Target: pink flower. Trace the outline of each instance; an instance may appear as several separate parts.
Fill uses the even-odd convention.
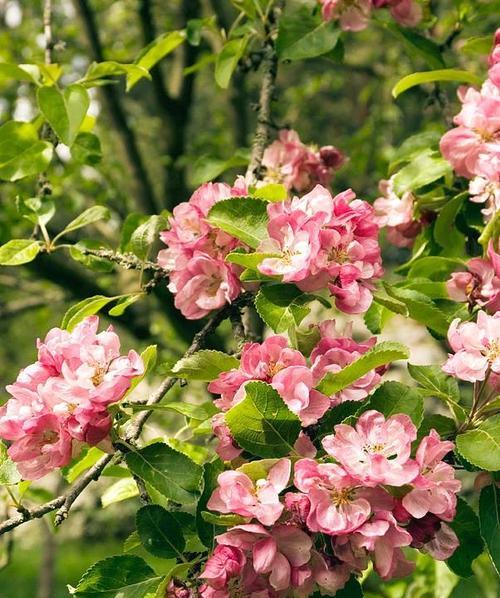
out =
[[[400,527],[392,514],[386,511],[379,511],[371,520],[366,522],[350,536],[340,536],[335,539],[334,549],[337,556],[355,568],[365,567],[367,554],[372,556],[376,572],[384,579],[407,576],[413,569],[414,563],[407,561],[400,547],[409,546],[412,541],[412,535]]]
[[[198,319],[208,315],[211,311],[223,307],[226,303],[230,303],[238,297],[241,291],[241,285],[230,264],[218,259],[212,258],[206,254],[195,252],[194,256],[189,260],[183,269],[171,275],[168,287],[171,292],[175,294],[175,305],[187,319]]]
[[[269,239],[264,240],[257,250],[264,253],[273,253],[277,256],[266,258],[257,266],[261,272],[268,276],[281,276],[284,282],[300,281],[307,276],[311,259],[316,250],[319,231],[318,226],[314,221],[307,221],[304,214],[298,210],[289,214],[283,214],[271,219],[268,225]]]
[[[442,521],[440,527],[437,531],[432,539],[424,544],[423,549],[424,551],[429,553],[434,559],[443,561],[449,559],[453,554],[460,544],[458,538],[452,528]]]
[[[468,302],[471,306],[478,305],[482,307],[487,311],[493,314],[500,310],[500,256],[494,249],[493,241],[490,240],[488,247],[487,258],[472,258],[467,264],[468,272],[461,272],[453,273],[447,284],[448,293],[453,300],[461,302]]]
[[[330,407],[330,400],[324,395],[313,388],[314,384],[313,375],[310,369],[304,366],[290,366],[277,373],[273,378],[271,384],[278,392],[291,411],[297,415],[304,426],[312,425],[318,421]]]
[[[223,461],[231,461],[239,456],[244,451],[237,446],[231,433],[224,419],[224,415],[220,413],[212,416],[212,429],[214,434],[218,440],[218,444],[216,448],[216,452]]]
[[[246,561],[245,555],[239,548],[227,545],[219,544],[214,551],[208,560],[203,571],[200,575],[201,578],[205,579],[210,586],[218,591],[226,588],[229,579],[238,577],[241,572]]]
[[[181,582],[175,579],[171,579],[168,584],[165,596],[165,598],[194,598],[194,594],[193,590],[187,587]]]
[[[429,513],[435,514],[442,520],[450,521],[454,518],[456,510],[456,493],[461,489],[461,482],[455,479],[455,472],[452,466],[442,461],[443,457],[455,447],[451,441],[441,441],[439,436],[435,430],[431,430],[428,436],[424,437],[421,442],[416,454],[416,460],[420,468],[420,474],[412,481],[413,489],[403,497],[402,504],[406,511],[416,518],[420,518]]]
[[[26,420],[23,425],[23,435],[14,440],[8,449],[8,453],[11,459],[16,462],[19,471],[24,479],[33,480],[39,479],[54,469],[69,464],[72,454],[72,443],[70,435],[65,431],[59,418],[49,412]]]
[[[472,179],[476,176],[490,178],[490,162],[497,163],[500,159],[500,94],[489,94],[497,88],[488,85],[480,92],[472,88],[459,90],[459,97],[462,103],[462,111],[455,117],[454,121],[458,126],[444,134],[439,145],[443,156],[449,161],[456,172],[461,176]]]
[[[266,170],[263,183],[280,183],[299,193],[309,191],[317,183],[324,185],[329,184],[335,171],[346,161],[342,152],[333,146],[325,146],[319,149],[304,145],[295,131],[291,130],[280,130],[278,139],[265,149],[262,164]]]
[[[15,383],[6,387],[12,397],[0,410],[0,437],[12,441],[9,452],[25,479],[38,479],[53,469],[69,464],[73,450],[79,447],[79,441],[95,446],[108,436],[111,425],[111,418],[107,410],[109,404],[119,401],[129,388],[133,378],[142,375],[144,368],[142,360],[135,351],[130,351],[127,356],[120,355],[120,341],[112,327],[98,334],[99,317],[91,316],[82,321],[72,332],[55,328],[51,330],[43,341],[38,340],[38,361],[21,371]]]
[[[423,13],[421,5],[415,0],[393,0],[388,3],[391,14],[396,21],[402,25],[408,27],[415,27],[422,19]]]
[[[310,506],[306,521],[308,527],[311,531],[325,533],[330,535],[345,534],[352,532],[368,519],[372,510],[369,502],[364,496],[364,491],[360,486],[359,482],[346,473],[339,465],[328,463],[319,464],[311,459],[301,459],[295,465],[294,485],[307,496]]]
[[[466,381],[473,382],[484,380],[489,369],[495,374],[500,374],[500,311],[491,316],[480,310],[477,317],[477,323],[471,322],[462,322],[457,318],[451,323],[448,333],[448,341],[455,354],[450,354],[442,369],[447,373]]]
[[[339,20],[341,29],[351,31],[359,31],[366,28],[371,14],[371,0],[319,0],[322,5],[322,16],[325,21],[330,21]]]
[[[223,513],[235,513],[247,517],[255,518],[265,525],[273,525],[280,516],[284,508],[279,499],[279,494],[288,484],[291,471],[291,462],[287,459],[280,459],[269,471],[267,479],[261,479],[254,483],[246,474],[236,471],[228,471],[221,473],[218,477],[218,487],[213,493],[207,504],[208,508]]]
[[[229,409],[244,398],[244,392],[241,392],[241,388],[244,383],[251,380],[260,380],[268,383],[272,381],[275,375],[289,366],[306,366],[306,361],[304,357],[299,351],[292,349],[288,346],[288,341],[285,337],[278,335],[272,335],[261,343],[247,343],[243,346],[239,370],[234,369],[220,374],[218,378],[209,384],[208,390],[213,393],[220,394],[221,398],[214,402],[221,409],[225,411]]]
[[[387,227],[387,238],[390,243],[398,247],[411,247],[416,237],[422,229],[421,223],[413,218],[414,197],[411,192],[405,192],[401,199],[393,192],[393,178],[388,181],[384,180],[379,183],[379,188],[383,196],[376,199],[373,205],[375,212],[375,219],[380,227]]]
[[[477,203],[483,203],[487,205],[481,211],[486,221],[490,220],[500,209],[500,182],[499,180],[500,164],[492,165],[498,175],[494,176],[492,172],[488,178],[482,177],[476,177],[470,181],[469,185],[470,201]]]
[[[266,575],[272,589],[278,591],[287,590],[291,587],[293,571],[307,564],[311,558],[312,539],[304,532],[293,525],[276,525],[269,531],[260,525],[254,524],[236,526],[227,532],[216,537],[218,544],[235,547],[244,552],[248,552],[253,564],[254,571],[259,575]]]
[[[351,338],[352,323],[347,326],[343,336],[337,332],[335,326],[335,320],[322,322],[319,326],[321,339],[311,352],[312,373],[316,384],[328,373],[337,373],[372,348],[376,342],[375,336],[363,343],[358,343]],[[380,371],[373,370],[356,381],[341,392],[334,394],[331,398],[334,404],[346,401],[360,401],[367,397],[371,390],[379,383],[381,378]]]
[[[412,482],[418,474],[418,464],[410,458],[411,444],[416,437],[416,428],[407,415],[401,414],[392,416],[387,419],[379,412],[371,410],[362,414],[358,420],[355,427],[343,424],[335,425],[335,435],[328,436],[323,439],[323,446],[328,453],[340,462],[347,472],[366,486],[371,487],[381,484],[400,486]]]

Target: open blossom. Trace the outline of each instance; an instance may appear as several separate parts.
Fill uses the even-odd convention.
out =
[[[211,423],[212,427],[212,430],[218,441],[216,451],[222,461],[231,461],[239,456],[244,450],[238,447],[224,419],[224,415],[220,412],[212,417]]]
[[[245,382],[252,380],[267,382],[271,382],[276,374],[289,366],[306,366],[306,360],[300,352],[289,347],[287,338],[280,335],[272,335],[260,343],[247,343],[243,346],[239,368],[221,373],[218,378],[209,384],[208,390],[213,393],[220,394],[221,398],[215,401],[216,405],[225,412],[245,397],[243,392],[238,393]]]
[[[500,147],[500,85],[499,34],[497,29],[493,50],[489,58],[490,69],[486,80],[479,91],[471,87],[459,89],[459,98],[462,103],[462,108],[459,114],[455,116],[454,123],[458,126],[444,134],[440,143],[440,148],[443,155],[451,164],[455,171],[461,176],[471,179],[478,177],[485,179],[494,184],[499,183]],[[477,197],[483,194],[474,189],[470,192]],[[478,186],[480,181],[475,181]]]
[[[15,383],[6,387],[12,397],[0,410],[0,437],[12,442],[7,452],[16,463],[21,473],[26,479],[37,479],[57,467],[67,465],[71,459],[76,440],[93,446],[105,439],[111,427],[111,419],[106,409],[108,405],[120,400],[128,389],[133,378],[142,374],[144,370],[142,359],[135,351],[130,351],[127,356],[120,355],[120,341],[112,327],[98,334],[99,317],[91,316],[82,321],[72,332],[55,328],[51,330],[43,341],[38,340],[38,361],[21,371]]]
[[[335,299],[337,308],[347,313],[363,313],[371,305],[373,284],[383,273],[378,242],[378,226],[375,221],[372,206],[356,197],[350,189],[333,197],[326,188],[317,185],[312,191],[301,198],[296,197],[281,203],[268,204],[269,221],[268,226],[269,239],[263,240],[257,251],[271,253],[275,256],[265,258],[258,267],[261,272],[269,276],[280,276],[285,282],[294,282],[303,291],[315,291],[328,288]]]
[[[398,247],[411,247],[416,237],[422,229],[422,224],[420,220],[415,220],[413,215],[414,201],[414,195],[410,192],[406,192],[400,199],[393,190],[393,178],[380,181],[379,186],[382,196],[376,199],[373,205],[375,212],[375,219],[380,227],[387,227],[387,238],[389,242]]]
[[[494,245],[492,240],[490,240],[486,258],[474,258],[468,261],[467,266],[468,272],[457,272],[453,273],[447,283],[447,287],[448,293],[453,300],[461,302],[468,302],[471,306],[478,305],[482,307],[488,312],[493,314],[500,310],[500,256],[495,250]]]
[[[362,482],[364,486],[373,487],[380,484],[399,486],[412,482],[418,474],[418,464],[410,458],[411,444],[416,439],[416,429],[410,418],[404,414],[394,415],[386,419],[382,414],[372,409],[362,414],[354,427],[344,424],[335,425],[335,434],[323,438],[323,445],[328,454],[337,459],[349,474]]]
[[[420,468],[420,473],[412,483],[413,489],[402,498],[402,506],[415,518],[420,518],[429,513],[435,514],[442,520],[450,521],[454,518],[456,511],[456,494],[461,488],[461,482],[455,479],[455,472],[452,466],[442,461],[442,458],[454,448],[454,444],[449,441],[441,441],[439,436],[435,430],[431,430],[428,436],[423,438],[417,451],[415,459]]]
[[[195,191],[188,202],[184,202],[175,207],[170,222],[170,229],[162,232],[159,237],[168,247],[158,253],[157,262],[170,273],[169,289],[175,296],[175,305],[187,319],[198,319],[208,315],[211,311],[235,300],[243,290],[239,279],[240,267],[224,261],[225,256],[234,249],[243,245],[240,241],[208,223],[206,218],[211,207],[220,200],[246,194],[246,187],[239,179],[233,187],[223,183],[206,183]]]
[[[484,380],[489,369],[496,375],[500,374],[500,311],[490,316],[485,311],[480,311],[477,316],[477,322],[462,322],[457,318],[451,323],[448,333],[448,341],[455,354],[450,354],[442,369],[447,373],[465,381],[474,382]]]
[[[264,183],[281,183],[288,189],[293,190],[298,193],[303,193],[312,189],[316,184],[329,185],[335,171],[344,164],[345,158],[341,151],[333,146],[325,146],[318,149],[314,147],[305,145],[300,139],[296,131],[284,129],[279,132],[279,138],[266,148],[261,165],[265,168]]]
[[[500,211],[500,161],[495,168],[497,175],[489,177],[490,179],[480,176],[476,177],[470,181],[469,185],[470,201],[477,203],[485,204],[485,208],[481,210],[485,220],[488,221],[494,216],[496,212]]]
[[[228,471],[221,473],[218,477],[218,484],[207,504],[208,508],[223,513],[235,513],[247,517],[254,517],[261,523],[265,525],[273,525],[280,516],[284,508],[279,499],[280,492],[285,489],[288,484],[291,472],[291,462],[287,459],[280,459],[269,471],[266,479],[259,479],[255,483],[244,473],[237,471]]]
[[[309,502],[309,508],[306,521],[307,526],[311,531],[325,533],[330,535],[345,534],[352,532],[368,519],[371,513],[371,506],[369,502],[364,496],[364,490],[359,483],[338,465],[329,463],[318,464],[314,459],[302,459],[295,464],[295,472],[294,483],[297,488],[306,495]]]
[[[321,339],[312,350],[311,355],[312,371],[316,385],[328,373],[337,373],[365,353],[375,345],[376,341],[375,336],[361,343],[356,342],[352,337],[352,323],[348,325],[342,335],[338,333],[335,327],[335,320],[321,322],[319,326]],[[384,368],[379,368],[369,372],[338,393],[334,394],[331,398],[333,404],[346,401],[359,401],[367,397],[371,390],[379,384]]]
[[[371,556],[373,560],[375,569],[384,580],[409,575],[413,570],[415,564],[405,558],[401,548],[410,545],[413,537],[406,530],[399,526],[397,521],[389,511],[378,511],[371,520],[366,522],[350,535],[337,537],[334,542],[334,549],[337,556],[348,563],[355,569],[364,569],[367,564],[367,557]]]

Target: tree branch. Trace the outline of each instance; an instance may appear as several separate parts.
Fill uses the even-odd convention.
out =
[[[130,166],[133,172],[136,184],[139,190],[138,203],[143,211],[147,213],[154,213],[158,211],[152,183],[141,154],[135,132],[130,126],[118,92],[114,85],[104,85],[101,89],[111,118],[120,137]],[[94,61],[101,62],[105,60],[103,48],[96,22],[95,16],[88,0],[74,0],[75,4],[85,28],[90,45]]]
[[[270,38],[266,45],[264,58],[262,62],[263,76],[259,100],[259,104],[256,129],[252,145],[252,150],[250,162],[246,174],[246,179],[248,184],[254,184],[259,177],[264,151],[270,140],[271,120],[271,105],[276,88],[277,64],[277,57],[272,40]]]
[[[52,0],[44,0],[43,17],[43,27],[45,42],[45,52],[44,54],[45,64],[52,64],[52,52],[54,45],[52,30]]]
[[[123,447],[112,454],[106,454],[75,482],[68,492],[42,505],[28,509],[23,507],[18,515],[7,520],[0,524],[0,535],[10,531],[28,521],[39,518],[50,512],[57,510],[55,518],[55,525],[59,525],[66,519],[73,504],[91,482],[98,479],[107,465],[111,463],[118,463],[129,449],[126,445],[119,445]],[[238,298],[233,305],[227,305],[214,314],[200,331],[195,336],[190,346],[185,353],[184,357],[191,355],[203,347],[207,339],[216,329],[222,321],[229,317],[234,307],[247,305],[251,302],[253,295],[246,293]],[[130,425],[125,436],[125,442],[129,444],[135,444],[142,431],[143,427],[153,411],[149,410],[140,413]],[[153,405],[159,403],[167,392],[174,386],[178,379],[174,377],[167,377],[147,401],[147,405]]]

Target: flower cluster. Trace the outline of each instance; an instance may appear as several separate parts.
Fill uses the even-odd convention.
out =
[[[422,8],[416,0],[318,0],[322,6],[322,16],[325,21],[339,21],[342,30],[359,31],[367,27],[373,9],[388,8],[392,17],[400,24],[407,27],[415,27],[421,20],[423,15]]]
[[[375,212],[375,218],[379,226],[387,228],[387,238],[390,243],[397,247],[412,247],[415,237],[422,231],[423,220],[414,220],[414,195],[410,192],[405,192],[401,198],[394,192],[393,185],[393,176],[391,179],[379,181],[379,189],[383,196],[376,199],[373,205]]]
[[[350,325],[342,335],[336,332],[334,321],[326,321],[319,325],[320,339],[311,352],[310,367],[302,353],[289,347],[287,339],[279,335],[270,336],[262,343],[248,343],[243,346],[239,368],[224,372],[208,386],[209,391],[221,396],[215,400],[216,406],[225,412],[245,398],[245,384],[250,381],[262,381],[270,384],[280,395],[291,411],[298,415],[304,427],[315,424],[328,409],[344,401],[361,401],[379,384],[384,368],[371,371],[340,392],[330,396],[326,396],[314,388],[328,372],[336,373],[368,351],[376,342],[375,337],[359,344],[350,337]],[[217,451],[223,460],[232,460],[242,451],[236,446],[224,421],[223,414],[217,414],[212,421],[213,430],[219,441]],[[300,436],[296,451],[303,455],[310,453],[311,445],[306,436]]]
[[[0,437],[11,442],[8,453],[25,479],[38,479],[56,468],[66,466],[82,444],[95,445],[107,439],[111,426],[111,418],[107,410],[107,406],[120,400],[129,388],[133,378],[144,373],[142,358],[134,351],[129,351],[127,356],[120,355],[120,339],[111,327],[97,334],[99,320],[96,315],[85,319],[71,332],[57,328],[50,330],[44,341],[37,340],[38,360],[21,371],[15,383],[6,387],[12,397],[0,410]]]
[[[383,275],[378,237],[379,227],[375,221],[373,208],[366,202],[356,198],[355,193],[349,189],[333,197],[326,188],[317,185],[309,194],[283,202],[269,204],[267,209],[269,217],[268,230],[269,238],[264,240],[258,248],[259,252],[276,254],[266,258],[258,265],[259,271],[268,276],[280,276],[284,282],[293,282],[303,291],[315,291],[327,288],[334,297],[337,308],[347,313],[363,313],[368,309],[372,301],[373,282]]]
[[[462,380],[473,382],[488,380],[490,385],[496,390],[500,390],[500,312],[498,311],[491,316],[481,310],[477,317],[477,322],[461,322],[460,319],[455,319],[450,326],[448,333],[448,341],[455,354],[450,354],[448,359],[442,367],[445,372]]]
[[[345,157],[342,152],[333,146],[324,146],[319,149],[313,146],[307,146],[301,141],[297,132],[293,130],[284,129],[279,132],[279,138],[266,148],[263,156],[262,165],[265,170],[263,183],[276,183],[283,184],[288,190],[292,190],[297,193],[304,193],[310,191],[316,184],[329,185],[335,171],[339,169],[345,162]]]
[[[495,45],[489,60],[490,67],[489,76],[479,91],[471,87],[459,89],[459,98],[462,103],[462,108],[459,114],[455,116],[454,121],[457,126],[442,137],[440,144],[442,154],[451,164],[458,175],[471,179],[469,191],[474,202],[487,204],[483,212],[488,219],[494,212],[500,209],[500,29],[495,34]]]
[[[500,255],[495,250],[492,239],[488,246],[487,256],[484,258],[475,257],[467,262],[467,272],[457,272],[453,273],[447,283],[447,288],[449,296],[454,300],[458,302],[467,302],[471,308],[477,305],[483,308],[488,312],[492,314],[500,311]]]
[[[188,202],[183,202],[176,206],[170,219],[170,229],[162,232],[159,237],[169,247],[158,252],[158,263],[170,273],[169,289],[175,296],[175,305],[187,319],[198,319],[234,300],[240,295],[243,288],[239,279],[240,267],[224,261],[225,256],[237,247],[243,246],[239,240],[221,230],[210,225],[206,218],[211,207],[220,200],[248,194],[246,188],[241,179],[232,187],[223,183],[206,183],[195,191]]]
[[[218,484],[207,505],[209,509],[225,514],[231,513],[243,517],[243,523],[216,537],[217,545],[200,576],[205,583],[199,591],[204,598],[257,593],[264,597],[278,596],[280,591],[295,589],[301,597],[309,595],[318,588],[332,595],[345,584],[351,574],[363,571],[371,558],[378,574],[385,579],[406,575],[411,572],[414,564],[403,555],[402,547],[419,548],[442,560],[449,558],[458,545],[458,539],[447,523],[453,520],[456,510],[456,494],[461,486],[452,467],[442,460],[453,448],[453,442],[442,441],[434,429],[420,441],[415,458],[411,459],[411,449],[417,435],[416,427],[407,415],[399,414],[386,418],[378,411],[366,411],[359,419],[355,427],[344,424],[335,426],[334,434],[325,437],[322,442],[326,456],[322,458],[301,458],[293,466],[288,458],[261,462],[267,477],[255,479],[254,468],[223,472],[218,478]]]

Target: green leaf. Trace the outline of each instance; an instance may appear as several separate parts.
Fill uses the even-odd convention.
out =
[[[207,503],[216,487],[218,486],[217,481],[218,476],[224,469],[222,462],[218,460],[203,465],[203,491],[196,508],[196,526],[199,537],[203,544],[209,549],[213,548],[214,536],[223,531],[217,524],[206,522],[202,514],[207,508]]]
[[[274,183],[270,183],[257,188],[253,191],[251,195],[256,198],[263,199],[269,202],[280,202],[286,200],[288,196],[288,192],[285,186],[281,184]]]
[[[74,464],[67,468],[65,475],[66,480],[71,484],[85,471],[91,467],[104,455],[103,451],[96,447],[90,447],[89,449],[82,453],[82,456]]]
[[[487,55],[491,52],[492,44],[492,38],[490,34],[485,36],[474,36],[467,39],[464,43],[459,46],[458,50],[463,53],[474,56],[481,55]]]
[[[268,221],[267,208],[267,202],[259,199],[248,197],[235,197],[217,202],[210,210],[207,219],[212,225],[221,229],[233,236],[239,239],[254,249],[267,237],[267,225]]]
[[[72,157],[77,163],[90,165],[93,166],[99,163],[102,158],[102,152],[100,140],[96,135],[89,132],[80,132],[77,136],[71,147],[71,153]]]
[[[104,206],[96,205],[88,208],[66,226],[54,239],[55,241],[68,233],[91,224],[100,220],[108,219],[110,214],[108,209]]]
[[[415,261],[411,266],[408,275],[409,278],[427,278],[434,281],[447,281],[452,273],[459,269],[464,269],[465,262],[457,258],[452,258],[440,256],[426,256]],[[418,283],[415,290],[419,290]],[[448,297],[447,292],[444,297]],[[462,242],[464,240],[462,236]]]
[[[279,59],[293,61],[316,57],[328,53],[334,49],[339,39],[341,32],[336,23],[330,21],[326,21],[304,35],[299,39],[289,45],[278,42],[277,46]]]
[[[100,311],[105,306],[116,299],[116,297],[107,297],[100,295],[95,295],[97,296],[90,297],[83,300],[69,308],[63,317],[61,327],[69,331],[73,330],[75,326],[88,316],[94,315]]]
[[[500,414],[494,416],[483,422],[477,428],[458,435],[456,439],[456,445],[459,452],[467,461],[487,471],[500,471]]]
[[[442,439],[447,438],[451,438],[455,435],[457,426],[453,420],[445,416],[438,414],[433,414],[424,417],[418,431],[416,442],[416,444],[419,444],[423,437],[428,435],[431,429],[436,430]]]
[[[453,572],[462,577],[467,577],[473,574],[471,565],[475,558],[480,555],[483,550],[483,542],[481,538],[479,522],[477,515],[463,498],[458,498],[456,515],[453,521],[447,524],[453,529],[457,536],[460,544],[456,551],[447,561],[448,566]]]
[[[16,206],[20,214],[34,224],[46,225],[51,220],[55,214],[55,206],[54,201],[46,197],[33,197],[24,199],[19,196],[16,199]]]
[[[13,239],[0,247],[0,265],[7,266],[15,266],[24,264],[33,261],[40,251],[40,244],[37,240],[23,239]]]
[[[90,65],[84,78],[77,82],[87,87],[109,83],[108,78],[109,77],[120,75],[125,75],[128,77],[133,77],[138,79],[143,77],[151,79],[151,76],[147,70],[141,66],[134,64],[119,63],[115,61],[105,61],[100,63],[94,62]]]
[[[110,486],[101,496],[101,503],[103,508],[105,508],[112,504],[139,496],[139,490],[135,481],[131,476],[127,478],[121,478]]]
[[[420,365],[408,364],[408,371],[412,378],[420,384],[422,393],[425,396],[435,397],[445,402],[452,412],[457,421],[464,421],[466,415],[464,409],[459,405],[460,399],[460,393],[458,383],[456,379],[444,373],[440,366],[432,365]]]
[[[378,304],[386,308],[395,313],[401,314],[406,317],[408,316],[408,309],[404,303],[390,296],[379,291],[378,291],[373,294],[373,301]]]
[[[495,481],[492,484],[482,489],[479,502],[479,516],[481,535],[488,549],[489,554],[497,572],[500,573],[500,491],[496,486]]]
[[[208,419],[219,411],[211,401],[200,405],[195,405],[190,403],[184,402],[161,403],[153,405],[131,403],[126,405],[125,409],[129,409],[133,412],[146,410],[161,411],[171,411],[192,419],[203,421]]]
[[[131,237],[134,231],[142,224],[148,220],[148,216],[144,214],[140,213],[129,213],[123,223],[121,229],[119,252],[124,253],[130,251],[130,243]]]
[[[34,65],[19,65],[1,62],[0,65],[0,80],[9,79],[20,81],[24,81],[38,85],[39,84],[40,74],[39,69]]]
[[[25,177],[43,172],[51,161],[53,153],[53,146],[47,141],[39,140],[37,129],[30,123],[9,121],[0,127],[0,179],[10,181],[16,181]]]
[[[141,542],[147,551],[156,556],[162,558],[178,558],[183,559],[183,552],[185,548],[185,541],[182,528],[173,515],[159,505],[147,505],[138,510],[136,517],[136,523],[138,532]]]
[[[206,511],[202,511],[201,516],[204,521],[211,524],[215,526],[228,527],[232,527],[244,523],[248,520],[243,517],[239,515],[231,514],[221,515],[217,515]]]
[[[6,447],[4,443],[0,441],[0,485],[11,485],[16,484],[21,481],[21,477],[14,462],[9,458]]]
[[[239,360],[235,357],[219,351],[211,350],[200,350],[193,354],[180,360],[173,366],[171,371],[175,376],[186,379],[193,380],[211,381],[217,378],[220,373],[239,367]]]
[[[153,370],[156,363],[157,357],[157,345],[150,345],[142,351],[140,355],[142,360],[144,364],[144,375],[136,377],[132,379],[129,389],[128,394]]]
[[[425,295],[417,291],[395,287],[384,282],[384,287],[389,295],[404,303],[408,309],[409,316],[413,319],[423,324],[438,334],[445,337],[449,326],[449,322],[444,312],[439,309],[434,302]]]
[[[135,64],[148,72],[161,60],[176,49],[186,39],[186,35],[184,31],[173,31],[161,35],[154,40],[147,46],[142,51],[138,58],[135,60]],[[130,91],[143,76],[139,71],[132,71],[127,74],[127,81],[126,90]]]
[[[69,248],[71,258],[92,270],[98,272],[109,272],[113,270],[114,264],[108,260],[103,259],[91,254],[85,253],[85,250],[97,250],[105,248],[104,244],[100,241],[93,239],[83,239]]]
[[[293,446],[298,437],[301,427],[300,419],[288,409],[280,395],[269,385],[262,382],[248,382],[245,386],[245,398],[225,414],[225,420],[237,443],[243,448],[256,456],[264,458],[277,458],[293,452]]]
[[[167,438],[166,442],[170,447],[187,456],[194,462],[202,466],[212,458],[214,453],[204,446],[196,445],[190,442],[184,441],[174,438]]]
[[[42,113],[50,125],[57,135],[66,145],[71,146],[75,139],[78,133],[86,115],[90,104],[90,98],[87,90],[82,85],[74,84],[67,87],[62,94],[56,87],[50,86],[44,86],[38,89],[37,94],[38,105]]]
[[[427,64],[430,68],[439,69],[445,67],[445,63],[438,45],[430,39],[425,37],[410,29],[400,26],[393,22],[387,22],[384,25],[394,36],[402,41],[407,49],[410,56],[419,55]]]
[[[446,203],[440,211],[434,224],[434,237],[436,241],[444,250],[444,255],[452,256],[463,255],[464,251],[465,239],[464,235],[459,232],[456,227],[455,221],[458,214],[468,197],[468,193],[458,195]]]
[[[302,292],[295,285],[287,284],[274,284],[261,287],[255,299],[255,307],[264,322],[272,328],[276,333],[288,331],[291,328],[298,326],[305,317],[309,314],[310,310],[309,303],[318,297],[317,296]]]
[[[390,164],[389,170],[392,174],[397,166],[404,162],[410,161],[418,155],[429,149],[438,149],[439,143],[444,131],[431,130],[413,135],[406,139],[397,150],[396,154]]]
[[[115,317],[123,315],[123,314],[129,306],[135,303],[146,295],[142,291],[137,293],[129,294],[119,299],[115,306],[109,310],[108,315]]]
[[[441,157],[439,153],[431,150],[427,150],[416,156],[410,163],[405,166],[394,175],[393,183],[394,191],[397,195],[401,195],[408,191],[413,191],[431,183],[447,174],[451,173],[451,167],[448,161]]]
[[[469,72],[455,69],[442,69],[438,70],[419,72],[408,75],[402,78],[394,87],[392,91],[393,98],[397,98],[402,93],[415,86],[427,83],[444,81],[451,82],[469,83],[476,86],[480,87],[483,81],[480,77]]]
[[[317,387],[320,392],[330,396],[344,389],[370,371],[383,365],[385,365],[397,360],[406,359],[409,357],[409,351],[405,346],[395,342],[387,341],[377,344],[358,359],[345,367],[339,372],[335,374],[331,373],[326,374]]]
[[[137,451],[127,453],[126,458],[127,465],[131,471],[153,487],[164,496],[171,500],[181,504],[187,504],[195,502],[200,493],[200,487],[202,475],[202,468],[187,457],[163,443],[155,443]]]
[[[162,580],[142,558],[132,555],[121,555],[113,556],[97,562],[86,571],[75,588],[70,589],[70,593],[78,598],[143,598],[149,592],[154,592]]]
[[[198,158],[193,165],[192,170],[192,182],[193,186],[198,186],[206,182],[214,180],[226,171],[230,169],[237,168],[248,165],[249,161],[249,151],[240,147],[228,160],[214,158],[209,155],[203,155]]]
[[[396,414],[405,414],[409,416],[418,429],[423,419],[423,400],[420,394],[416,389],[395,381],[388,381],[381,385],[371,396],[369,401],[362,410],[363,412],[372,409],[379,411],[387,418]]]
[[[235,39],[228,41],[217,56],[215,67],[215,79],[217,83],[221,88],[226,89],[229,85],[232,76],[237,66],[245,51],[248,40],[244,36],[243,38]]]
[[[131,236],[130,243],[130,250],[142,260],[146,259],[153,244],[157,239],[160,231],[166,228],[167,224],[167,219],[161,215],[153,215],[135,229]]]
[[[281,254],[265,253],[247,253],[235,251],[230,253],[226,256],[225,261],[239,265],[249,269],[256,270],[258,265],[265,259],[271,257],[279,257]]]

